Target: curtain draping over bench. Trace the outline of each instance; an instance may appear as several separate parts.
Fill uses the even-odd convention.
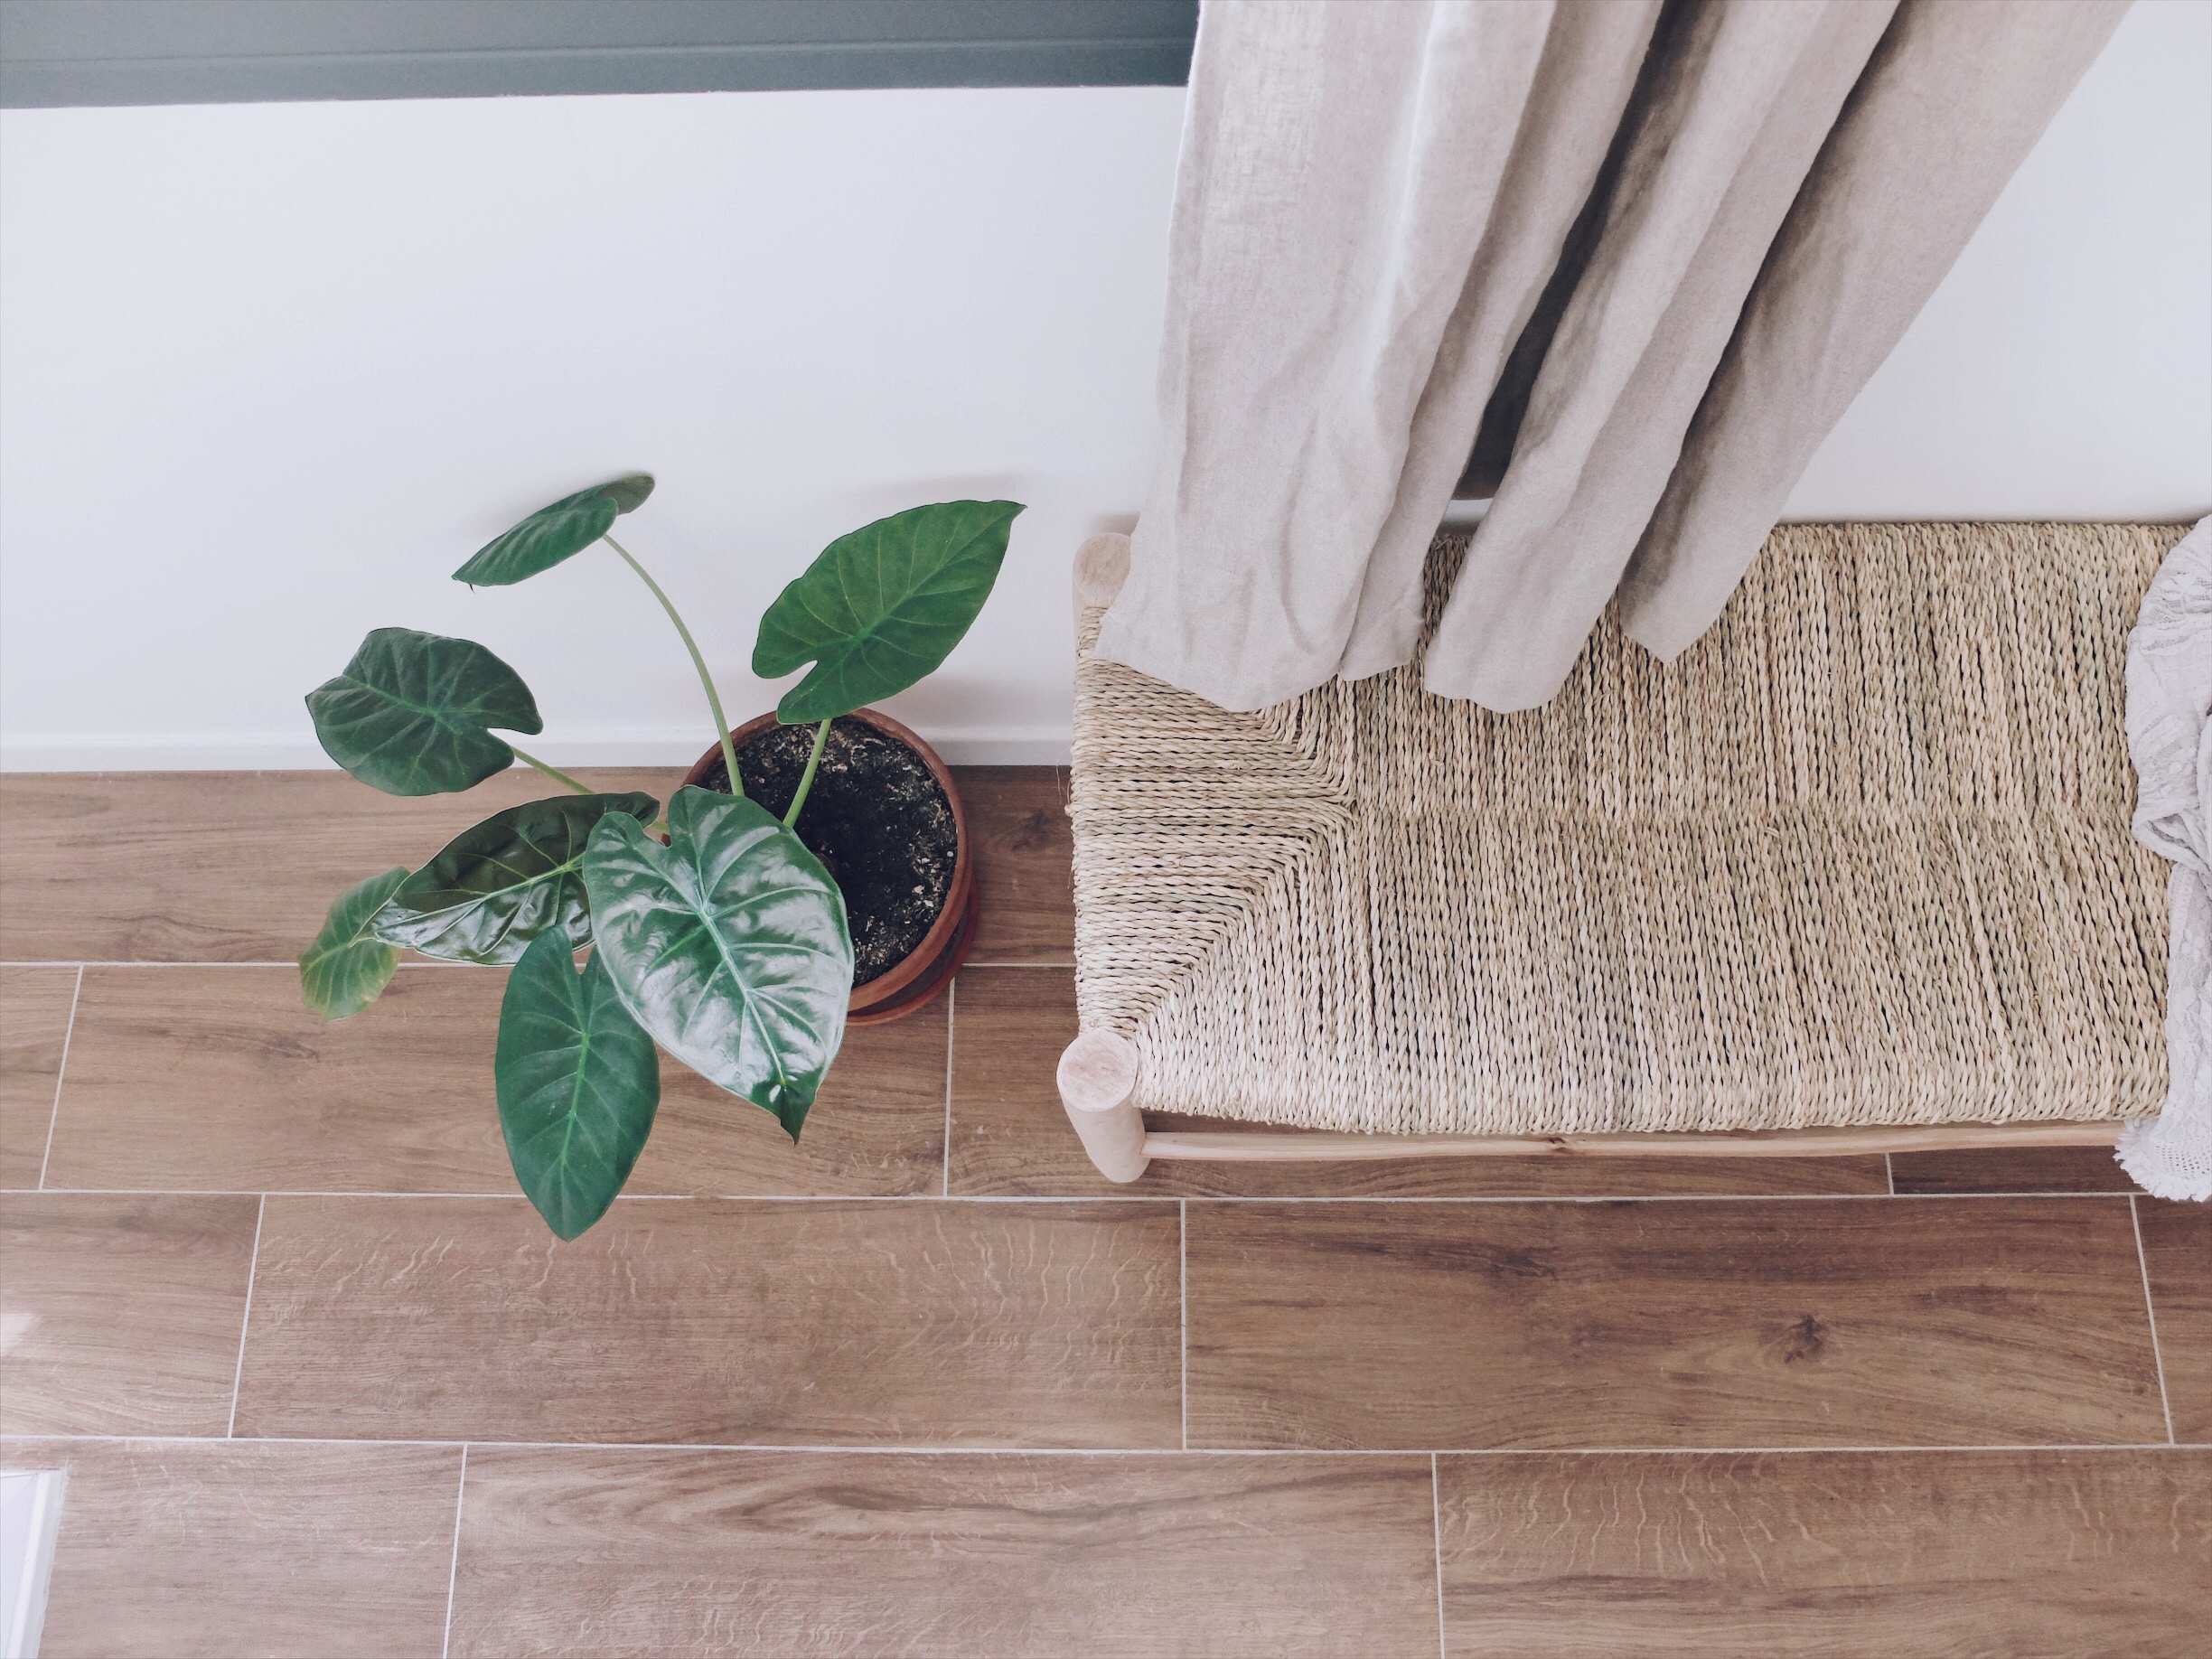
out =
[[[1202,14],[1173,223],[1161,380],[1165,448],[1133,539],[1129,581],[1102,624],[1098,652],[1242,711],[1410,661],[1418,641],[1423,558],[1463,470],[1503,473],[1426,658],[1428,688],[1504,711],[1541,705],[1560,688],[1601,611],[1617,593],[1627,634],[1670,659],[1718,617],[1815,448],[1898,339],[2126,9],[2122,0],[1208,0]]]

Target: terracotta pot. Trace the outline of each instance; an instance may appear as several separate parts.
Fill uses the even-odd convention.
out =
[[[910,955],[853,991],[848,1007],[848,1025],[861,1026],[888,1023],[920,1010],[944,989],[965,960],[974,938],[980,905],[962,801],[950,771],[934,751],[902,723],[874,709],[863,708],[851,715],[911,750],[926,764],[951,807],[956,838],[955,868],[941,914]],[[779,723],[772,712],[747,722],[731,732],[733,749],[741,752],[750,740]],[[703,780],[722,760],[718,743],[708,750],[681,780],[685,786],[703,786]]]

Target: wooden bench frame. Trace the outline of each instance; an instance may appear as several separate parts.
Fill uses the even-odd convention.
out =
[[[1150,1132],[1133,1100],[1139,1062],[1135,1045],[1111,1031],[1082,1032],[1059,1058],[1056,1079],[1064,1106],[1089,1157],[1104,1177],[1122,1184],[1139,1179],[1153,1158],[1210,1161],[1355,1161],[1445,1157],[1606,1158],[1610,1157],[1840,1157],[1954,1149],[2114,1146],[2123,1121],[2118,1120],[1884,1125],[1749,1131],[1632,1132],[1555,1135],[1403,1136],[1258,1128],[1218,1132]],[[1073,600],[1078,626],[1085,612],[1111,604],[1128,576],[1128,537],[1101,534],[1084,542],[1074,563]]]

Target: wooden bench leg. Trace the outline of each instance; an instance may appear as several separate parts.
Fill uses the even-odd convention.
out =
[[[1145,1148],[1145,1125],[1132,1099],[1137,1075],[1137,1051],[1128,1040],[1110,1032],[1082,1033],[1064,1052],[1057,1067],[1057,1083],[1065,1110],[1092,1162],[1106,1178],[1120,1183],[1132,1182],[1143,1174],[1148,1162]]]

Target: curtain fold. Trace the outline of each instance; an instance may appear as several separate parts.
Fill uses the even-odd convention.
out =
[[[1690,430],[1665,492],[1634,556],[1621,595],[1630,637],[1668,659],[1692,644],[1719,615],[1817,448],[1907,328],[2124,14],[2127,0],[1906,0],[1798,196]]]
[[[1202,14],[1174,220],[1161,374],[1164,451],[1132,542],[1130,578],[1101,628],[1098,652],[1242,710],[1409,661],[1418,639],[1422,559],[1478,436],[1511,455],[1427,655],[1429,689],[1503,710],[1536,706],[1558,689],[1602,608],[1619,593],[1631,634],[1664,656],[1683,649],[1717,616],[1817,445],[1903,332],[2127,6],[2123,0],[1207,0]]]

